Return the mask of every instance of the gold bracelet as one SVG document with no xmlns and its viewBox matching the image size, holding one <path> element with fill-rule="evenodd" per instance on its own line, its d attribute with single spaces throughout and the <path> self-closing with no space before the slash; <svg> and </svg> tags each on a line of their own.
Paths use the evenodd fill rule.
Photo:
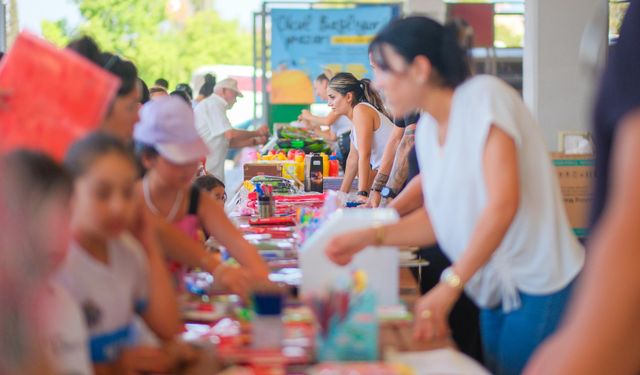
<svg viewBox="0 0 640 375">
<path fill-rule="evenodd" d="M 374 239 L 374 245 L 377 246 L 381 246 L 384 242 L 385 233 L 385 229 L 384 226 L 380 225 L 376 225 L 373 227 L 375 232 Z"/>
</svg>

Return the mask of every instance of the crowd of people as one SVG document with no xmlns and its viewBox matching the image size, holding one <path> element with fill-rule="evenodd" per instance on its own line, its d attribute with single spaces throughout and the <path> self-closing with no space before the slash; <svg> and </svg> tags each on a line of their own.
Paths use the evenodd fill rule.
<svg viewBox="0 0 640 375">
<path fill-rule="evenodd" d="M 444 24 L 415 15 L 390 22 L 370 43 L 369 56 L 375 80 L 359 79 L 349 72 L 323 73 L 313 82 L 317 95 L 327 101 L 332 113 L 323 118 L 304 110 L 298 118 L 319 135 L 336 144 L 345 164 L 341 191 L 348 193 L 357 177 L 356 199 L 367 207 L 387 206 L 401 216 L 397 223 L 358 230 L 335 237 L 326 248 L 327 257 L 339 265 L 347 265 L 359 251 L 369 246 L 418 246 L 432 264 L 415 307 L 414 340 L 437 341 L 452 337 L 454 345 L 496 374 L 571 374 L 635 373 L 640 370 L 638 334 L 640 305 L 635 289 L 640 283 L 636 269 L 640 204 L 638 158 L 640 91 L 637 42 L 640 38 L 640 1 L 631 1 L 618 44 L 612 48 L 595 107 L 595 133 L 598 144 L 593 234 L 585 249 L 570 229 L 554 171 L 538 124 L 516 91 L 496 77 L 472 74 L 460 24 Z M 247 242 L 225 213 L 224 163 L 228 149 L 263 145 L 271 133 L 266 125 L 247 131 L 232 128 L 226 113 L 242 95 L 235 80 L 208 76 L 195 99 L 190 85 L 179 83 L 172 92 L 166 79 L 157 79 L 149 89 L 131 61 L 100 49 L 92 39 L 83 36 L 66 47 L 119 78 L 119 87 L 99 128 L 73 143 L 61 164 L 39 151 L 15 150 L 0 158 L 0 332 L 0 374 L 116 374 L 169 373 L 208 360 L 202 352 L 176 339 L 182 328 L 177 298 L 185 270 L 197 267 L 214 275 L 216 284 L 245 298 L 259 284 L 268 284 L 269 269 L 254 245 Z M 231 267 L 203 245 L 210 235 L 239 263 Z M 12 95 L 0 89 L 0 111 L 12 111 L 3 98 Z"/>
</svg>

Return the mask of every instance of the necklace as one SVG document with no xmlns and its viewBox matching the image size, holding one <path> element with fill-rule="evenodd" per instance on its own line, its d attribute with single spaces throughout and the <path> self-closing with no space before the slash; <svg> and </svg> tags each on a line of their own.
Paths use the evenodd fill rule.
<svg viewBox="0 0 640 375">
<path fill-rule="evenodd" d="M 148 180 L 146 176 L 142 180 L 143 189 L 143 193 L 146 205 L 155 215 L 162 216 L 159 210 L 152 201 L 150 191 Z M 183 191 L 179 190 L 176 195 L 176 197 L 172 207 L 169 213 L 165 218 L 168 222 L 172 222 L 180 208 L 182 202 L 183 196 Z"/>
</svg>

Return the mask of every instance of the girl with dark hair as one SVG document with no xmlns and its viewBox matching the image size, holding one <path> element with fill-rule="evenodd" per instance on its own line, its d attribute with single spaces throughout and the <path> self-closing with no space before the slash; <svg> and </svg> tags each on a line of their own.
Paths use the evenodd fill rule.
<svg viewBox="0 0 640 375">
<path fill-rule="evenodd" d="M 141 86 L 141 95 L 140 102 L 142 106 L 150 100 L 150 92 L 148 87 L 146 83 L 140 78 L 138 78 Z"/>
<path fill-rule="evenodd" d="M 0 216 L 6 216 L 11 221 L 3 221 L 0 230 L 0 286 L 3 290 L 0 307 L 0 329 L 5 337 L 0 344 L 0 373 L 27 374 L 26 369 L 4 367 L 10 364 L 17 364 L 26 358 L 33 370 L 40 354 L 45 354 L 53 374 L 68 374 L 89 375 L 93 373 L 89 355 L 87 328 L 80 306 L 66 290 L 53 277 L 65 260 L 70 238 L 69 233 L 70 199 L 72 191 L 71 177 L 61 166 L 48 156 L 39 152 L 27 150 L 16 150 L 0 158 Z M 37 317 L 40 311 L 46 311 L 46 316 Z M 36 374 L 48 374 L 43 368 Z"/>
<path fill-rule="evenodd" d="M 301 114 L 298 118 L 299 121 L 305 121 L 315 134 L 329 141 L 337 142 L 336 153 L 344 170 L 350 147 L 350 136 L 352 124 L 350 120 L 345 115 L 339 115 L 335 112 L 330 112 L 326 117 L 322 117 L 313 115 L 307 110 L 303 110 Z M 315 80 L 313 84 L 314 90 L 317 96 L 324 101 L 328 100 L 327 92 L 331 73 L 327 72 L 319 75 Z M 322 125 L 331 127 L 328 131 L 324 131 L 319 127 Z"/>
<path fill-rule="evenodd" d="M 72 203 L 71 230 L 73 240 L 59 276 L 60 281 L 82 307 L 89 330 L 91 355 L 96 373 L 170 372 L 179 366 L 184 357 L 172 352 L 173 339 L 180 329 L 177 301 L 154 230 L 147 217 L 138 215 L 139 207 L 134 192 L 137 173 L 132 153 L 117 137 L 101 132 L 91 134 L 72 145 L 65 158 L 65 165 L 74 178 Z M 136 316 L 142 318 L 150 329 L 163 341 L 162 347 L 144 346 L 137 340 Z"/>
<path fill-rule="evenodd" d="M 336 114 L 346 116 L 353 124 L 350 149 L 346 164 L 343 182 L 340 190 L 346 193 L 349 192 L 354 178 L 358 175 L 358 199 L 363 202 L 367 200 L 371 184 L 380 165 L 385 148 L 394 126 L 389 117 L 380 96 L 371 86 L 371 81 L 367 79 L 358 80 L 352 73 L 339 73 L 329 81 L 328 96 L 328 104 Z"/>
<path fill-rule="evenodd" d="M 152 101 L 141 109 L 141 120 L 136 126 L 134 136 L 137 154 L 146 168 L 146 173 L 141 182 L 136 185 L 135 194 L 144 204 L 144 209 L 158 219 L 166 222 L 179 229 L 195 240 L 199 240 L 199 229 L 203 228 L 225 246 L 243 268 L 237 269 L 220 263 L 214 270 L 222 283 L 226 277 L 234 277 L 234 284 L 228 286 L 239 294 L 247 294 L 250 284 L 250 279 L 266 281 L 269 273 L 268 268 L 255 247 L 243 239 L 242 235 L 227 217 L 223 206 L 207 194 L 202 194 L 192 183 L 201 160 L 209 150 L 200 137 L 196 129 L 193 110 L 179 98 L 168 97 Z M 174 270 L 179 274 L 181 267 Z"/>
<path fill-rule="evenodd" d="M 326 248 L 329 257 L 339 264 L 348 264 L 356 253 L 370 245 L 393 245 L 426 246 L 438 243 L 453 264 L 440 274 L 440 283 L 419 299 L 415 306 L 415 338 L 422 340 L 442 339 L 451 335 L 447 319 L 453 306 L 464 290 L 480 308 L 480 321 L 485 363 L 494 374 L 519 374 L 536 347 L 556 329 L 584 260 L 584 251 L 572 232 L 565 213 L 556 178 L 539 127 L 515 90 L 495 77 L 481 76 L 470 78 L 464 49 L 459 46 L 456 26 L 444 26 L 426 17 L 410 17 L 389 23 L 373 40 L 371 50 L 377 66 L 376 83 L 383 91 L 395 115 L 401 116 L 417 108 L 423 111 L 417 126 L 415 141 L 421 174 L 413 179 L 404 193 L 413 197 L 410 213 L 394 224 L 365 229 L 338 236 Z"/>
<path fill-rule="evenodd" d="M 110 106 L 103 123 L 102 128 L 106 131 L 117 136 L 122 140 L 130 139 L 133 131 L 133 127 L 138 119 L 138 111 L 140 107 L 142 88 L 137 73 L 137 69 L 133 63 L 118 56 L 107 52 L 101 53 L 95 42 L 87 35 L 68 44 L 67 48 L 73 50 L 119 78 L 121 83 L 116 96 Z"/>
</svg>

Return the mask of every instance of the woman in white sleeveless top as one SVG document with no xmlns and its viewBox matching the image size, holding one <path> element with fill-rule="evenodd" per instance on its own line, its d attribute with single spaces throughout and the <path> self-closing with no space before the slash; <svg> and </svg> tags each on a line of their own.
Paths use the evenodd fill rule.
<svg viewBox="0 0 640 375">
<path fill-rule="evenodd" d="M 387 114 L 381 99 L 378 94 L 371 86 L 371 81 L 367 79 L 358 80 L 352 73 L 339 73 L 330 80 L 328 91 L 328 104 L 336 114 L 346 116 L 352 121 L 353 125 L 351 136 L 351 147 L 347 161 L 343 182 L 340 190 L 348 194 L 352 183 L 357 173 L 358 179 L 358 196 L 361 201 L 366 201 L 369 193 L 369 189 L 382 160 L 383 153 L 394 126 Z"/>
<path fill-rule="evenodd" d="M 583 266 L 584 250 L 571 231 L 563 205 L 556 176 L 539 127 L 515 90 L 496 77 L 478 76 L 471 78 L 465 52 L 458 46 L 458 30 L 452 25 L 444 26 L 426 17 L 409 17 L 391 23 L 375 37 L 371 48 L 376 65 L 376 82 L 384 91 L 389 104 L 399 116 L 416 108 L 424 111 L 416 129 L 415 144 L 421 172 L 404 191 L 413 195 L 415 210 L 395 224 L 361 230 L 336 237 L 327 247 L 327 254 L 336 263 L 347 264 L 360 249 L 373 245 L 403 245 L 426 246 L 437 242 L 453 265 L 442 272 L 439 283 L 415 304 L 415 338 L 425 340 L 442 339 L 450 334 L 447 319 L 453 305 L 464 289 L 480 308 L 481 335 L 486 364 L 494 374 L 520 374 L 535 348 L 556 329 L 564 311 L 573 283 Z"/>
</svg>

